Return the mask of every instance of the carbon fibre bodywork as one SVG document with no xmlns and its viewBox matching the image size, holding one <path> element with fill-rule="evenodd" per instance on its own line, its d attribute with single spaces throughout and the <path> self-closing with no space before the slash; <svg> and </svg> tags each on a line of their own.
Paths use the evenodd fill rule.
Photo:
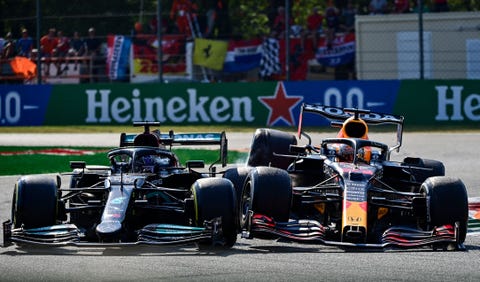
<svg viewBox="0 0 480 282">
<path fill-rule="evenodd" d="M 245 182 L 239 204 L 242 216 L 241 229 L 244 238 L 263 237 L 281 237 L 300 242 L 315 242 L 333 245 L 383 248 L 390 246 L 405 248 L 431 246 L 435 248 L 462 249 L 466 234 L 468 217 L 468 198 L 466 188 L 459 178 L 445 176 L 445 168 L 441 162 L 422 158 L 406 158 L 402 161 L 392 161 L 390 157 L 393 151 L 398 151 L 402 143 L 403 117 L 355 109 L 346 109 L 313 104 L 303 104 L 297 138 L 304 136 L 308 142 L 304 145 L 297 145 L 290 134 L 271 129 L 264 129 L 257 132 L 252 141 L 248 164 L 254 168 Z M 329 119 L 333 125 L 342 127 L 338 137 L 323 139 L 318 146 L 312 144 L 310 137 L 303 132 L 301 121 L 304 113 L 313 113 Z M 360 120 L 357 125 L 372 125 L 393 124 L 397 126 L 397 139 L 394 145 L 389 145 L 367 139 L 368 127 L 350 130 L 353 134 L 341 133 L 351 121 Z M 286 185 L 275 184 L 278 187 L 268 187 L 268 183 L 273 181 L 272 175 L 283 175 Z M 259 158 L 259 152 L 267 153 L 267 157 Z M 278 147 L 272 144 L 287 144 Z"/>
<path fill-rule="evenodd" d="M 35 244 L 53 246 L 124 246 L 144 244 L 158 245 L 177 244 L 196 242 L 220 245 L 230 247 L 235 243 L 237 235 L 235 222 L 236 214 L 236 200 L 233 185 L 228 179 L 217 177 L 215 163 L 226 164 L 227 144 L 225 133 L 200 133 L 182 134 L 150 132 L 149 127 L 160 123 L 145 122 L 133 124 L 146 127 L 142 134 L 122 134 L 120 138 L 120 147 L 110 150 L 107 154 L 110 166 L 87 165 L 81 161 L 70 162 L 72 170 L 69 186 L 63 188 L 59 177 L 52 179 L 47 176 L 25 176 L 20 178 L 15 185 L 12 206 L 12 218 L 4 223 L 4 247 L 13 243 L 22 244 Z M 203 161 L 194 160 L 186 161 L 184 167 L 171 149 L 173 145 L 211 145 L 220 146 L 219 160 L 211 165 L 208 170 L 203 169 L 205 165 Z"/>
</svg>

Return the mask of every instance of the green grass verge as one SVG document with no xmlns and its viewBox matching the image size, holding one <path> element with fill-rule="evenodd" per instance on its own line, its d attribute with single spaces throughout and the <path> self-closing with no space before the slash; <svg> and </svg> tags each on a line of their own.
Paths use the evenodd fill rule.
<svg viewBox="0 0 480 282">
<path fill-rule="evenodd" d="M 86 161 L 87 164 L 94 165 L 110 165 L 105 153 L 111 148 L 105 148 L 77 147 L 68 149 L 89 150 L 99 151 L 92 155 L 62 155 L 28 154 L 6 155 L 1 154 L 3 152 L 23 152 L 29 150 L 36 151 L 57 148 L 67 148 L 65 147 L 10 147 L 0 146 L 0 171 L 0 175 L 19 175 L 49 173 L 66 172 L 70 172 L 69 161 Z M 219 159 L 219 154 L 218 150 L 193 149 L 175 149 L 174 151 L 177 155 L 183 166 L 187 160 L 204 160 L 206 164 L 210 164 Z M 247 157 L 247 153 L 235 151 L 229 151 L 228 158 L 228 163 L 244 163 Z"/>
</svg>

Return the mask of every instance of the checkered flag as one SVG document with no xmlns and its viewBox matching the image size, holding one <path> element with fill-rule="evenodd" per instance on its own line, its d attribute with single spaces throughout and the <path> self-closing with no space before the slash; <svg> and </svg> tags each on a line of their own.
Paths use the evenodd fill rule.
<svg viewBox="0 0 480 282">
<path fill-rule="evenodd" d="M 268 38 L 263 42 L 262 47 L 263 51 L 260 63 L 260 73 L 259 73 L 261 77 L 268 77 L 274 74 L 280 73 L 281 69 L 279 58 L 279 40 L 272 38 Z"/>
</svg>

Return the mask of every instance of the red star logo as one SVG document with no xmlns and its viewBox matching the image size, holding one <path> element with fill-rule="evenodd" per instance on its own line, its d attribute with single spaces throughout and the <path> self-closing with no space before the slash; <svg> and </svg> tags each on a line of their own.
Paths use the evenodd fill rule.
<svg viewBox="0 0 480 282">
<path fill-rule="evenodd" d="M 274 96 L 262 96 L 258 98 L 269 110 L 269 115 L 267 125 L 271 126 L 277 122 L 281 119 L 289 125 L 295 125 L 292 112 L 292 108 L 296 106 L 303 98 L 303 96 L 287 96 L 286 93 L 283 82 L 279 82 L 277 85 Z"/>
</svg>

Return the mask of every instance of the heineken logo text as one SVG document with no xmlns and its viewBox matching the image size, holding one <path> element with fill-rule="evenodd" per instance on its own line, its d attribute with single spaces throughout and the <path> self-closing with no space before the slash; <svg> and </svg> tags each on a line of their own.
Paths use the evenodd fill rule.
<svg viewBox="0 0 480 282">
<path fill-rule="evenodd" d="M 109 123 L 113 122 L 122 123 L 129 123 L 135 121 L 142 121 L 146 120 L 150 121 L 171 122 L 180 123 L 180 122 L 203 123 L 216 122 L 220 123 L 225 122 L 250 122 L 254 120 L 252 113 L 252 101 L 250 97 L 226 97 L 214 95 L 210 96 L 199 96 L 196 89 L 191 88 L 186 90 L 186 95 L 181 95 L 175 96 L 165 99 L 159 96 L 142 98 L 139 89 L 133 89 L 131 97 L 117 97 L 113 99 L 110 98 L 111 89 L 88 89 L 85 91 L 88 99 L 88 110 L 86 119 L 86 123 Z"/>
</svg>

